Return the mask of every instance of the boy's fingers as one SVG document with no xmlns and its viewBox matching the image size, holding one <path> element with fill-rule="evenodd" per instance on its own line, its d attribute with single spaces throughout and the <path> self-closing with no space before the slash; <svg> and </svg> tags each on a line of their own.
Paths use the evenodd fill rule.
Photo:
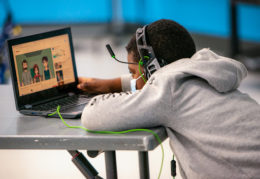
<svg viewBox="0 0 260 179">
<path fill-rule="evenodd" d="M 82 77 L 78 77 L 78 82 L 81 83 L 83 82 L 83 78 Z"/>
<path fill-rule="evenodd" d="M 85 83 L 81 83 L 77 85 L 77 88 L 82 89 L 86 88 L 87 86 L 87 84 Z"/>
</svg>

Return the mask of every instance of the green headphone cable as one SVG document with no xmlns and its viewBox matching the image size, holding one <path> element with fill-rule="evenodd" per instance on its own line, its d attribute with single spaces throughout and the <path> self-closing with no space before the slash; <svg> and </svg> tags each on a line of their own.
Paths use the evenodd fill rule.
<svg viewBox="0 0 260 179">
<path fill-rule="evenodd" d="M 145 78 L 144 77 L 143 73 L 141 71 L 141 66 L 143 62 L 142 61 L 141 59 L 138 64 L 139 70 L 139 72 L 142 78 L 145 83 L 147 82 Z"/>
<path fill-rule="evenodd" d="M 162 158 L 160 168 L 159 174 L 158 175 L 158 179 L 160 178 L 163 166 L 164 156 L 164 149 L 162 143 L 162 142 L 159 137 L 154 131 L 147 129 L 133 129 L 121 131 L 116 131 L 118 132 L 112 131 L 100 131 L 90 130 L 85 128 L 81 126 L 72 126 L 66 123 L 63 118 L 61 114 L 60 113 L 60 106 L 58 106 L 56 111 L 50 114 L 48 114 L 48 116 L 52 116 L 53 115 L 58 114 L 61 120 L 64 124 L 66 126 L 69 128 L 75 128 L 73 129 L 79 128 L 77 129 L 82 129 L 90 133 L 101 134 L 123 134 L 131 132 L 142 131 L 148 132 L 153 134 L 156 139 L 160 145 L 162 152 Z"/>
<path fill-rule="evenodd" d="M 147 82 L 145 78 L 144 77 L 143 73 L 141 71 L 141 66 L 143 66 L 143 62 L 142 57 L 139 61 L 138 65 L 139 69 L 139 72 L 142 78 L 145 83 Z M 149 59 L 149 56 L 144 56 L 144 59 Z"/>
</svg>

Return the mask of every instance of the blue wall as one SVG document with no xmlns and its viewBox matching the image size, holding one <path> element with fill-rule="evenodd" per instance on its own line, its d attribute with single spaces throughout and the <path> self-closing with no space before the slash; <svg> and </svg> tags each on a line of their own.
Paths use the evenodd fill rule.
<svg viewBox="0 0 260 179">
<path fill-rule="evenodd" d="M 188 29 L 189 31 L 204 34 L 226 37 L 228 37 L 230 32 L 229 0 L 142 0 L 122 0 L 122 13 L 124 21 L 131 23 L 149 23 L 158 19 L 165 18 L 172 19 L 180 23 Z M 83 23 L 106 23 L 111 21 L 112 15 L 111 0 L 47 0 L 43 1 L 29 0 L 9 0 L 14 16 L 15 23 L 28 24 L 50 24 Z M 238 7 L 239 17 L 239 34 L 242 39 L 257 41 L 260 41 L 260 6 L 254 6 L 242 4 Z M 4 16 L 4 11 L 0 3 L 0 24 L 3 23 Z"/>
<path fill-rule="evenodd" d="M 93 23 L 108 22 L 111 18 L 111 2 L 108 0 L 8 0 L 16 23 L 25 24 L 55 24 L 78 23 L 90 23 L 95 22 Z M 0 20 L 4 19 L 2 18 L 5 12 L 1 12 L 1 2 L 6 0 L 0 0 Z"/>
</svg>

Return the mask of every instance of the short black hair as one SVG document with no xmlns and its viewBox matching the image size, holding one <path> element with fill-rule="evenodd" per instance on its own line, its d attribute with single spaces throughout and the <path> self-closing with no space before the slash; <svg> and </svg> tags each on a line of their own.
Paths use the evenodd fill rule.
<svg viewBox="0 0 260 179">
<path fill-rule="evenodd" d="M 28 64 L 27 60 L 25 58 L 22 62 L 22 66 L 25 62 L 26 63 Z"/>
<path fill-rule="evenodd" d="M 48 59 L 47 56 L 43 56 L 45 57 L 42 57 L 42 64 L 43 62 L 43 61 L 47 61 L 48 63 Z"/>
<path fill-rule="evenodd" d="M 146 37 L 148 42 L 153 48 L 155 55 L 158 59 L 164 59 L 168 64 L 179 59 L 184 58 L 190 58 L 196 51 L 195 44 L 191 36 L 187 30 L 183 26 L 172 20 L 162 19 L 149 24 L 146 28 L 146 32 L 147 36 Z M 127 53 L 133 52 L 134 60 L 137 62 L 141 59 L 137 49 L 136 42 L 136 35 L 134 34 L 129 42 L 126 47 Z"/>
</svg>

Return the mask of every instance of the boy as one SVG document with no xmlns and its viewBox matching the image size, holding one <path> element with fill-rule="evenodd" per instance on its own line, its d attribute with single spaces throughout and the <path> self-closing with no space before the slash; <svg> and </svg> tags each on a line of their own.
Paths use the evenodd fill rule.
<svg viewBox="0 0 260 179">
<path fill-rule="evenodd" d="M 179 164 L 182 178 L 260 178 L 260 105 L 247 95 L 242 93 L 237 89 L 241 81 L 247 74 L 246 68 L 240 63 L 234 60 L 220 56 L 207 49 L 203 49 L 195 53 L 195 46 L 190 34 L 181 26 L 172 20 L 159 20 L 149 25 L 145 28 L 148 44 L 153 48 L 155 56 L 164 66 L 150 76 L 146 74 L 150 71 L 143 65 L 140 72 L 138 63 L 141 57 L 144 63 L 146 58 L 142 53 L 135 34 L 126 47 L 128 53 L 129 71 L 133 75 L 109 80 L 79 78 L 79 88 L 90 93 L 114 93 L 97 96 L 93 98 L 84 110 L 81 118 L 84 126 L 89 129 L 96 130 L 122 130 L 134 128 L 148 128 L 158 126 L 165 126 L 170 140 L 170 144 Z M 121 93 L 121 91 L 135 90 L 135 81 L 138 91 Z"/>
<path fill-rule="evenodd" d="M 54 77 L 52 77 L 52 72 L 51 74 L 48 62 L 48 58 L 49 57 L 46 56 L 42 57 L 42 63 L 44 68 L 43 73 L 43 80 L 48 80 Z"/>
</svg>

